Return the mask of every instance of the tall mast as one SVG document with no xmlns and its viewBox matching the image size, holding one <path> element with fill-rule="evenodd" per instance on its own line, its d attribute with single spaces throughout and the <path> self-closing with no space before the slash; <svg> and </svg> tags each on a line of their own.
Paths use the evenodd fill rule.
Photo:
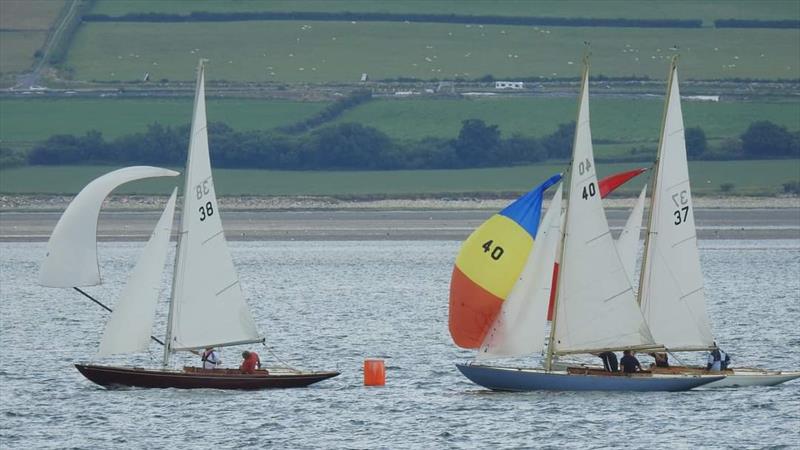
<svg viewBox="0 0 800 450">
<path fill-rule="evenodd" d="M 566 228 L 566 224 L 569 220 L 570 202 L 567 201 L 564 221 L 562 222 L 563 228 L 560 259 L 561 263 L 561 267 L 559 268 L 553 303 L 553 314 L 549 336 L 547 344 L 547 351 L 544 369 L 548 371 L 552 370 L 552 362 L 554 351 L 554 347 L 555 333 L 558 315 L 558 307 L 559 293 L 563 272 L 564 274 L 564 257 L 565 243 L 567 235 Z M 575 149 L 577 145 L 577 129 L 580 124 L 580 112 L 584 91 L 588 85 L 589 59 L 588 43 L 584 54 L 583 61 L 583 71 L 581 81 L 581 87 L 578 99 L 578 115 L 576 119 L 576 131 L 573 140 L 572 162 L 575 156 Z M 573 175 L 572 170 L 572 164 L 569 165 L 569 172 L 570 180 Z M 562 178 L 562 183 L 566 182 Z"/>
<path fill-rule="evenodd" d="M 184 187 L 183 194 L 184 200 L 179 222 L 171 289 L 166 332 L 164 342 L 165 340 L 163 359 L 162 363 L 165 368 L 169 363 L 169 358 L 172 351 L 172 331 L 175 303 L 176 281 L 178 270 L 180 269 L 181 253 L 183 237 L 186 232 L 183 229 L 183 217 L 186 212 L 186 196 L 189 191 L 189 176 L 188 172 L 190 165 L 192 154 L 191 150 L 194 137 L 194 132 L 193 127 L 201 84 L 204 83 L 204 66 L 208 59 L 200 59 L 197 70 L 197 77 L 192 119 L 193 123 L 190 127 L 190 134 L 189 146 L 187 153 L 186 167 L 184 173 Z"/>
<path fill-rule="evenodd" d="M 676 54 L 672 59 L 669 71 L 667 83 L 667 87 L 662 118 L 660 138 L 655 162 L 653 168 L 653 173 L 651 181 L 651 199 L 646 230 L 643 254 L 640 269 L 640 275 L 637 296 L 637 302 L 641 309 L 643 294 L 644 281 L 647 275 L 646 270 L 651 236 L 653 233 L 652 229 L 654 212 L 656 204 L 657 190 L 659 174 L 660 162 L 663 149 L 665 126 L 672 86 L 672 81 L 677 65 L 678 57 Z"/>
</svg>

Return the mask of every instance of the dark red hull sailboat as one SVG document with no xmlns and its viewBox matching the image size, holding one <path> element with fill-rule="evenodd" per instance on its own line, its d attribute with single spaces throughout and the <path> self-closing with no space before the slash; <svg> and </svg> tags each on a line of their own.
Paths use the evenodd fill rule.
<svg viewBox="0 0 800 450">
<path fill-rule="evenodd" d="M 135 367 L 118 367 L 83 364 L 75 364 L 76 368 L 89 380 L 99 385 L 110 388 L 118 387 L 166 388 L 189 389 L 207 388 L 214 389 L 239 389 L 243 390 L 256 389 L 305 387 L 320 381 L 337 376 L 340 372 L 273 373 L 266 370 L 257 370 L 252 374 L 245 374 L 236 369 L 216 369 L 210 370 L 188 367 L 181 371 L 177 370 L 168 370 L 150 369 Z"/>
</svg>

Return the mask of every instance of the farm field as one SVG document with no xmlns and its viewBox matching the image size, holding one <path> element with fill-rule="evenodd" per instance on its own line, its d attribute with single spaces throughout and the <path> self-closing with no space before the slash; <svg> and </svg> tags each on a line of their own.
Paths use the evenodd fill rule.
<svg viewBox="0 0 800 450">
<path fill-rule="evenodd" d="M 419 139 L 427 137 L 456 138 L 463 120 L 476 118 L 498 126 L 504 138 L 517 133 L 528 136 L 540 137 L 552 133 L 559 124 L 575 120 L 577 100 L 569 97 L 547 98 L 530 97 L 518 98 L 501 97 L 473 99 L 377 99 L 346 112 L 333 123 L 356 122 L 376 128 L 397 139 Z M 171 126 L 187 124 L 191 115 L 192 99 L 101 99 L 68 98 L 64 99 L 0 99 L 0 142 L 8 143 L 40 141 L 54 134 L 82 135 L 93 128 L 108 138 L 145 131 L 148 124 L 155 122 Z M 767 120 L 785 126 L 791 131 L 800 131 L 800 103 L 732 102 L 709 103 L 684 101 L 685 127 L 701 126 L 709 140 L 740 136 L 754 120 Z M 657 142 L 663 106 L 662 98 L 629 99 L 598 97 L 591 100 L 591 109 L 594 140 L 625 142 Z M 238 131 L 270 129 L 309 117 L 325 107 L 327 103 L 221 98 L 208 98 L 209 121 L 222 121 Z M 610 156 L 605 150 L 610 146 L 596 145 L 597 156 Z M 630 148 L 629 144 L 620 148 L 626 153 Z"/>
<path fill-rule="evenodd" d="M 289 0 L 272 0 L 268 2 L 257 0 L 193 0 L 189 6 L 184 0 L 143 1 L 139 0 L 100 0 L 95 5 L 91 13 L 114 15 L 138 12 L 148 12 L 186 14 L 192 11 L 231 12 L 275 11 L 368 12 L 488 15 L 511 16 L 627 18 L 660 19 L 664 18 L 709 20 L 735 18 L 747 18 L 779 20 L 798 12 L 798 6 L 791 1 L 773 0 L 758 2 L 737 2 L 700 1 L 688 2 L 675 0 L 657 1 L 631 1 L 613 0 L 600 3 L 589 0 L 572 0 L 568 1 L 550 0 L 525 1 L 519 0 L 506 1 L 484 0 L 406 0 L 402 1 L 382 0 L 365 1 L 361 0 L 305 0 L 301 2 Z"/>
<path fill-rule="evenodd" d="M 252 195 L 275 196 L 295 195 L 352 196 L 466 194 L 478 192 L 524 192 L 551 175 L 566 169 L 566 163 L 500 168 L 453 170 L 384 171 L 303 172 L 216 169 L 214 175 L 217 192 L 221 195 Z M 730 161 L 718 162 L 692 161 L 689 166 L 693 182 L 692 190 L 697 194 L 720 194 L 722 184 L 733 184 L 730 194 L 756 194 L 773 195 L 782 192 L 782 183 L 800 180 L 800 160 L 771 160 L 767 161 Z M 65 166 L 59 167 L 38 166 L 0 170 L 0 194 L 74 194 L 94 178 L 115 168 L 108 166 Z M 145 185 L 134 183 L 127 184 L 114 192 L 132 194 L 166 194 L 174 185 L 181 185 L 180 180 L 152 180 Z M 600 176 L 639 166 L 635 164 L 598 164 Z M 638 192 L 645 180 L 639 179 L 622 188 L 620 192 L 632 195 Z"/>
<path fill-rule="evenodd" d="M 34 61 L 34 53 L 44 44 L 49 28 L 59 15 L 65 4 L 65 0 L 1 0 L 0 5 L 0 73 L 7 74 L 23 71 L 31 67 Z"/>
<path fill-rule="evenodd" d="M 575 120 L 577 112 L 577 91 L 575 97 L 543 98 L 532 97 L 516 98 L 489 98 L 428 100 L 424 99 L 402 100 L 380 100 L 369 102 L 343 114 L 336 122 L 357 122 L 377 128 L 395 138 L 418 139 L 431 136 L 449 138 L 457 136 L 463 120 L 473 118 L 483 119 L 487 124 L 497 124 L 505 138 L 517 133 L 540 137 L 555 131 L 558 125 Z M 800 130 L 800 103 L 699 102 L 683 101 L 685 127 L 701 126 L 709 139 L 732 137 L 742 134 L 753 121 L 769 120 L 793 130 Z M 663 112 L 663 98 L 643 98 L 629 99 L 600 97 L 590 99 L 593 139 L 633 142 L 644 141 L 657 141 Z"/>
<path fill-rule="evenodd" d="M 584 40 L 592 42 L 592 74 L 618 77 L 635 75 L 661 79 L 665 77 L 673 44 L 680 47 L 682 75 L 691 79 L 745 78 L 800 79 L 800 54 L 797 50 L 800 34 L 798 29 L 763 29 L 741 30 L 704 28 L 696 29 L 590 28 L 505 26 L 410 23 L 269 21 L 241 22 L 169 23 L 85 23 L 77 33 L 67 59 L 74 79 L 106 81 L 138 81 L 146 71 L 154 79 L 190 81 L 198 58 L 210 58 L 208 79 L 233 81 L 326 82 L 358 81 L 362 72 L 374 80 L 410 77 L 422 79 L 475 78 L 490 74 L 497 78 L 532 77 L 578 77 Z"/>
<path fill-rule="evenodd" d="M 193 98 L 169 99 L 165 98 L 139 99 L 95 99 L 72 98 L 68 99 L 0 99 L 0 142 L 28 142 L 42 140 L 54 134 L 66 134 L 81 135 L 92 129 L 101 131 L 106 138 L 114 138 L 122 135 L 145 131 L 147 126 L 155 122 L 171 126 L 188 124 L 191 119 Z M 314 114 L 325 107 L 326 103 L 267 100 L 224 99 L 208 98 L 208 120 L 225 122 L 237 130 L 269 129 L 297 121 Z"/>
</svg>

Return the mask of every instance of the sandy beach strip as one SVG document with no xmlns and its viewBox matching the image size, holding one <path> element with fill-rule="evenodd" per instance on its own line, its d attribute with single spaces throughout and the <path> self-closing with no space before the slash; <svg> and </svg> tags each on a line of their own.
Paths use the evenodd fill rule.
<svg viewBox="0 0 800 450">
<path fill-rule="evenodd" d="M 365 208 L 337 209 L 332 208 L 255 210 L 234 208 L 221 212 L 228 240 L 463 240 L 476 228 L 500 208 L 446 209 L 369 209 Z M 700 208 L 695 211 L 698 238 L 703 239 L 800 239 L 800 208 Z M 100 240 L 133 241 L 148 239 L 161 211 L 157 209 L 112 210 L 101 212 L 97 234 Z M 47 241 L 62 211 L 42 210 L 0 211 L 0 241 Z M 630 210 L 622 208 L 608 208 L 607 213 L 612 231 L 616 234 L 625 223 Z"/>
</svg>

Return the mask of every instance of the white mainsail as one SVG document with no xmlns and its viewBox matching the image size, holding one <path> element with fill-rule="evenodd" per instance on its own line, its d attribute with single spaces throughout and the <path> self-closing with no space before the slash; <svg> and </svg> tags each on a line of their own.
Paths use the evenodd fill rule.
<svg viewBox="0 0 800 450">
<path fill-rule="evenodd" d="M 263 340 L 258 333 L 249 308 L 244 298 L 223 231 L 211 170 L 208 142 L 204 88 L 204 67 L 201 61 L 198 77 L 185 179 L 184 200 L 175 272 L 168 330 L 168 351 L 259 342 Z"/>
<path fill-rule="evenodd" d="M 96 234 L 100 210 L 104 200 L 114 189 L 127 182 L 148 178 L 180 175 L 176 171 L 150 166 L 133 166 L 116 170 L 99 177 L 91 182 L 80 191 L 65 210 L 55 227 L 48 242 L 46 256 L 40 268 L 39 284 L 48 287 L 66 287 L 93 286 L 101 283 L 97 252 Z"/>
<path fill-rule="evenodd" d="M 713 346 L 713 339 L 707 315 L 703 279 L 698 251 L 684 135 L 684 130 L 676 65 L 674 61 L 670 71 L 665 112 L 651 204 L 652 211 L 647 236 L 639 293 L 642 310 L 656 340 L 672 351 L 709 349 Z"/>
<path fill-rule="evenodd" d="M 601 200 L 595 169 L 591 138 L 588 96 L 588 64 L 584 71 L 570 177 L 570 189 L 567 208 L 563 249 L 559 277 L 551 352 L 555 354 L 584 353 L 607 349 L 638 348 L 656 347 L 649 330 L 639 309 L 629 280 L 618 254 L 608 226 Z"/>
<path fill-rule="evenodd" d="M 98 356 L 146 351 L 149 346 L 157 302 L 160 292 L 161 282 L 170 241 L 177 193 L 177 188 L 175 188 L 151 236 L 129 278 L 127 283 L 115 305 L 107 324 L 99 347 Z"/>
<path fill-rule="evenodd" d="M 499 357 L 523 356 L 541 352 L 543 348 L 547 309 L 550 297 L 552 270 L 561 236 L 560 231 L 563 183 L 561 182 L 540 225 L 535 241 L 534 247 L 518 280 L 507 299 L 503 303 L 499 314 L 481 346 L 477 356 L 478 360 Z"/>
<path fill-rule="evenodd" d="M 635 278 L 635 271 L 639 240 L 641 231 L 647 184 L 642 189 L 637 201 L 628 218 L 624 227 L 616 241 L 616 245 L 618 253 L 629 279 L 632 285 Z"/>
</svg>

